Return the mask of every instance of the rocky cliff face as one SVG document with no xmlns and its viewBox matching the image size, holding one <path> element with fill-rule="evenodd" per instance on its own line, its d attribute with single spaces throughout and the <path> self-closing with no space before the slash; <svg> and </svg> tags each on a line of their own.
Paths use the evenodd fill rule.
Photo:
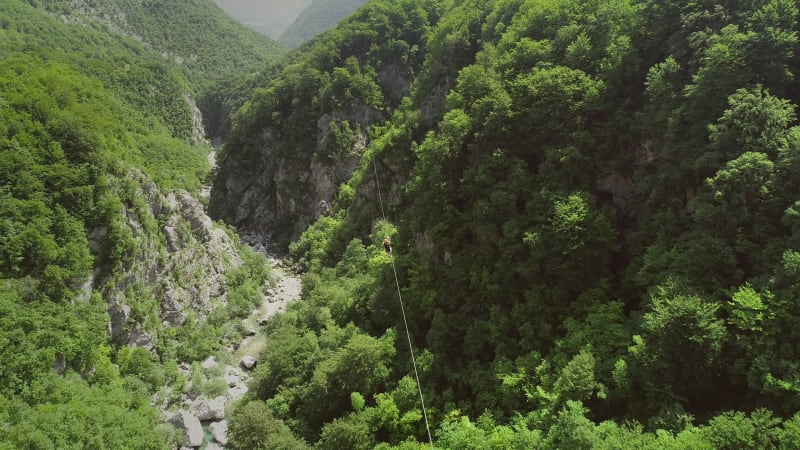
<svg viewBox="0 0 800 450">
<path fill-rule="evenodd" d="M 192 122 L 191 141 L 193 145 L 205 144 L 210 145 L 206 137 L 206 132 L 204 126 L 202 113 L 198 107 L 193 95 L 187 92 L 186 97 L 187 103 L 192 116 Z"/>
<path fill-rule="evenodd" d="M 222 160 L 211 195 L 209 209 L 211 216 L 221 218 L 243 230 L 248 230 L 267 237 L 271 240 L 283 244 L 295 237 L 317 218 L 330 212 L 330 206 L 340 185 L 351 177 L 369 140 L 365 129 L 382 118 L 381 114 L 365 106 L 359 106 L 346 113 L 339 111 L 322 115 L 316 119 L 316 138 L 310 146 L 291 142 L 277 130 L 264 128 L 236 150 L 237 157 Z M 331 156 L 326 153 L 326 146 L 331 137 L 331 124 L 346 122 L 353 129 L 359 130 L 348 151 Z"/>
<path fill-rule="evenodd" d="M 133 187 L 133 199 L 144 199 L 122 208 L 120 229 L 112 232 L 127 236 L 132 245 L 129 256 L 105 283 L 103 292 L 109 303 L 109 334 L 117 344 L 152 348 L 159 332 L 166 327 L 183 325 L 190 313 L 203 320 L 215 305 L 226 303 L 226 274 L 228 270 L 241 264 L 234 241 L 206 215 L 202 204 L 184 190 L 165 193 L 140 173 L 131 172 L 123 182 Z M 91 234 L 97 248 L 109 231 L 95 229 Z"/>
<path fill-rule="evenodd" d="M 412 134 L 420 121 L 432 121 L 443 109 L 443 100 L 449 89 L 436 90 L 436 86 L 449 86 L 446 71 L 438 69 L 425 79 L 425 85 L 433 86 L 436 92 L 430 105 L 421 103 L 420 108 L 408 109 L 416 95 L 427 99 L 426 93 L 417 94 L 410 88 L 421 73 L 434 70 L 423 66 L 430 21 L 437 16 L 434 12 L 412 4 L 400 4 L 393 7 L 368 2 L 350 18 L 306 50 L 297 53 L 297 61 L 258 81 L 258 88 L 232 120 L 233 125 L 220 156 L 209 207 L 210 215 L 248 231 L 271 238 L 273 243 L 284 245 L 300 235 L 311 222 L 330 211 L 338 189 L 353 176 L 369 143 L 370 127 L 401 113 L 407 122 L 402 133 L 410 134 L 400 148 L 391 149 L 411 154 Z M 413 24 L 410 29 L 397 27 L 404 24 Z M 399 184 L 393 178 L 388 185 Z M 394 156 L 384 158 L 391 162 Z M 412 136 L 418 140 L 425 136 Z"/>
</svg>

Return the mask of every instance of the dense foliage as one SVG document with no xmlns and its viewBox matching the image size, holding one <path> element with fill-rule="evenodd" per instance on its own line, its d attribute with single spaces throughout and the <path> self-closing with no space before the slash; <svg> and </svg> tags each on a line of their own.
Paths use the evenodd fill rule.
<svg viewBox="0 0 800 450">
<path fill-rule="evenodd" d="M 261 67 L 281 53 L 281 48 L 277 43 L 244 28 L 227 15 L 211 0 L 178 0 L 167 2 L 148 2 L 128 0 L 109 0 L 98 2 L 90 0 L 66 1 L 31 1 L 30 3 L 39 4 L 48 10 L 61 15 L 67 21 L 79 23 L 86 22 L 99 25 L 107 25 L 113 30 L 135 38 L 160 53 L 164 58 L 180 68 L 185 78 L 197 86 L 203 86 L 214 80 L 236 73 L 244 73 Z"/>
<path fill-rule="evenodd" d="M 191 132 L 190 110 L 182 97 L 186 83 L 175 75 L 173 69 L 154 53 L 146 51 L 143 46 L 134 41 L 110 34 L 99 24 L 88 26 L 66 26 L 58 18 L 43 14 L 22 1 L 3 2 L 0 8 L 0 28 L 3 38 L 0 43 L 4 59 L 23 53 L 34 58 L 50 58 L 80 69 L 81 73 L 89 76 L 117 95 L 149 120 L 131 120 L 143 129 L 167 126 L 175 137 L 189 137 Z M 64 95 L 71 95 L 70 90 L 64 90 Z M 110 121 L 111 117 L 103 119 Z"/>
<path fill-rule="evenodd" d="M 125 0 L 113 0 L 100 3 L 88 0 L 70 1 L 42 2 L 43 7 L 62 16 L 66 20 L 77 24 L 85 23 L 94 28 L 106 28 L 106 32 L 118 32 L 136 39 L 162 55 L 162 67 L 177 67 L 185 79 L 194 87 L 198 102 L 207 120 L 208 129 L 213 137 L 224 135 L 226 129 L 220 129 L 219 121 L 228 120 L 224 117 L 243 103 L 236 100 L 238 91 L 247 87 L 242 80 L 257 79 L 256 75 L 265 65 L 274 61 L 283 53 L 283 48 L 276 43 L 244 28 L 228 16 L 211 0 L 185 0 L 165 2 L 148 2 Z M 131 70 L 129 66 L 122 66 L 127 71 Z"/>
<path fill-rule="evenodd" d="M 378 246 L 384 234 L 394 237 L 396 265 L 438 448 L 797 448 L 800 393 L 797 388 L 798 182 L 798 8 L 792 0 L 700 2 L 499 0 L 425 1 L 375 1 L 310 47 L 301 59 L 258 92 L 240 115 L 226 157 L 235 158 L 242 142 L 264 127 L 307 140 L 313 116 L 335 105 L 371 104 L 389 119 L 370 128 L 371 142 L 350 182 L 341 187 L 332 213 L 314 223 L 290 249 L 297 263 L 306 269 L 305 300 L 268 327 L 271 346 L 262 359 L 254 387 L 260 406 L 247 407 L 273 425 L 257 430 L 252 419 L 235 425 L 296 446 L 295 435 L 324 448 L 417 448 L 427 440 L 397 302 L 391 262 Z M 406 98 L 386 102 L 387 92 L 369 88 L 369 74 L 400 62 L 415 77 Z M 372 161 L 376 164 L 392 224 L 381 221 Z M 405 23 L 386 44 L 379 30 Z M 357 45 L 368 30 L 378 30 L 371 46 Z M 357 120 L 347 120 L 340 130 L 364 126 Z M 249 440 L 237 440 L 237 448 L 259 448 Z"/>
</svg>

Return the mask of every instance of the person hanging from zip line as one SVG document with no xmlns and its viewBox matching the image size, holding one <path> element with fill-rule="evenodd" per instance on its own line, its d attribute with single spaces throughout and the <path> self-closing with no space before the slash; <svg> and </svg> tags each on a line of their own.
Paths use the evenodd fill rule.
<svg viewBox="0 0 800 450">
<path fill-rule="evenodd" d="M 383 241 L 383 246 L 385 250 L 387 255 L 392 256 L 392 250 L 390 238 L 386 236 Z"/>
</svg>

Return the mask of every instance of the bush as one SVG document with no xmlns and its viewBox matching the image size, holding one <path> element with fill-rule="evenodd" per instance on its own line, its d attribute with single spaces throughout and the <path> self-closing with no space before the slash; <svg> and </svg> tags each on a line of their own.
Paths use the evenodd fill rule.
<svg viewBox="0 0 800 450">
<path fill-rule="evenodd" d="M 303 441 L 295 437 L 291 431 L 282 420 L 275 418 L 265 403 L 258 401 L 251 401 L 236 408 L 231 419 L 229 434 L 230 443 L 236 448 L 242 450 L 266 450 L 270 449 L 293 450 L 307 449 L 308 447 Z"/>
</svg>

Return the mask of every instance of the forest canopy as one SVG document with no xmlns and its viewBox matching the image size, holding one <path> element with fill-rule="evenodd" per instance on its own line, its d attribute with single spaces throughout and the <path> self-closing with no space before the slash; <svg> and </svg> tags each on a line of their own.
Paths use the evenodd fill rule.
<svg viewBox="0 0 800 450">
<path fill-rule="evenodd" d="M 267 128 L 275 140 L 314 137 L 312 117 L 353 103 L 370 106 L 387 119 L 370 126 L 369 142 L 351 179 L 339 188 L 331 213 L 318 219 L 290 247 L 291 258 L 305 271 L 305 299 L 268 328 L 268 338 L 285 351 L 264 354 L 255 387 L 264 414 L 322 448 L 416 448 L 427 440 L 402 323 L 390 260 L 379 247 L 384 235 L 391 235 L 398 274 L 437 448 L 793 448 L 798 445 L 797 335 L 798 185 L 798 7 L 792 0 L 725 2 L 486 0 L 407 2 L 374 1 L 308 47 L 299 61 L 262 86 L 236 118 L 225 158 L 252 158 L 246 139 Z M 386 78 L 372 78 L 378 89 L 368 89 L 370 73 L 384 74 L 393 64 L 412 74 L 408 94 L 396 100 Z M 363 346 L 352 371 L 340 372 L 340 357 Z M 389 223 L 381 220 L 376 181 L 382 185 Z M 366 123 L 353 117 L 336 130 L 356 130 Z M 358 44 L 371 30 L 378 36 L 370 46 Z M 408 24 L 384 37 L 381 30 L 404 22 Z M 309 157 L 320 158 L 319 147 L 309 143 Z"/>
</svg>

